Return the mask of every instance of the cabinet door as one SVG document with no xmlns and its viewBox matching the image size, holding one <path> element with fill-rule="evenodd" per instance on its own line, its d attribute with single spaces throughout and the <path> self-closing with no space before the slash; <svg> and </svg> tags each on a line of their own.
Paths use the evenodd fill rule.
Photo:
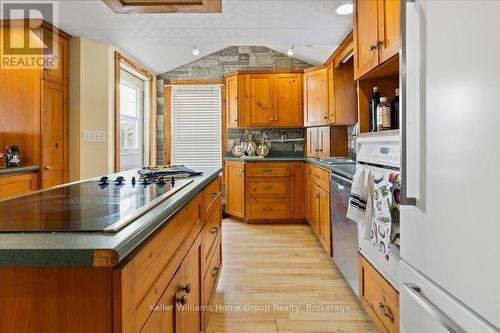
<svg viewBox="0 0 500 333">
<path fill-rule="evenodd" d="M 318 186 L 319 214 L 319 223 L 318 221 L 319 229 L 319 235 L 320 241 L 327 252 L 332 257 L 331 242 L 331 235 L 330 212 L 330 205 L 329 192 Z"/>
<path fill-rule="evenodd" d="M 245 216 L 245 164 L 242 162 L 234 162 L 226 161 L 226 168 L 225 172 L 226 176 L 226 180 L 225 184 L 226 188 L 226 212 L 231 215 L 242 218 Z"/>
<path fill-rule="evenodd" d="M 27 174 L 19 174 L 0 176 L 0 199 L 5 199 L 14 196 L 25 194 L 37 190 L 37 177 L 36 173 L 31 173 Z"/>
<path fill-rule="evenodd" d="M 44 69 L 44 79 L 58 84 L 68 86 L 68 40 L 62 36 L 49 30 L 44 30 L 44 38 L 52 42 L 52 54 L 47 57 L 46 65 Z"/>
<path fill-rule="evenodd" d="M 67 180 L 68 147 L 67 116 L 67 87 L 44 80 L 43 79 L 42 86 L 42 137 L 42 187 L 47 188 L 65 183 Z"/>
<path fill-rule="evenodd" d="M 307 157 L 315 158 L 319 157 L 318 136 L 318 128 L 307 128 L 307 149 L 306 154 L 307 152 Z"/>
<path fill-rule="evenodd" d="M 238 127 L 238 76 L 234 75 L 226 78 L 227 110 L 227 128 L 234 128 Z"/>
<path fill-rule="evenodd" d="M 378 18 L 377 13 L 378 1 L 372 0 L 354 0 L 354 22 L 353 26 L 354 38 L 355 78 L 358 79 L 377 65 L 379 60 L 378 49 L 376 45 L 378 38 Z"/>
<path fill-rule="evenodd" d="M 296 219 L 305 219 L 305 195 L 304 190 L 305 176 L 305 163 L 301 162 L 290 162 L 290 198 L 291 206 L 290 217 Z"/>
<path fill-rule="evenodd" d="M 247 123 L 249 127 L 267 126 L 271 126 L 276 123 L 273 108 L 274 108 L 273 93 L 273 74 L 246 74 L 245 87 L 247 103 L 246 111 L 247 115 Z"/>
<path fill-rule="evenodd" d="M 310 174 L 311 176 L 310 168 L 310 164 L 306 162 L 305 169 L 305 217 L 308 223 L 311 225 L 311 193 L 312 195 L 311 185 Z"/>
<path fill-rule="evenodd" d="M 378 40 L 380 41 L 379 50 L 379 64 L 387 60 L 393 56 L 399 53 L 400 45 L 399 10 L 399 0 L 378 0 Z"/>
<path fill-rule="evenodd" d="M 335 96 L 334 73 L 334 63 L 333 61 L 327 65 L 327 75 L 328 97 L 328 123 L 331 124 L 335 124 L 336 122 L 336 116 L 335 111 L 336 113 L 335 104 Z"/>
<path fill-rule="evenodd" d="M 305 100 L 304 109 L 304 120 L 305 126 L 312 126 L 325 125 L 328 120 L 328 94 L 327 73 L 325 68 L 320 69 L 309 72 L 304 75 L 305 84 L 304 85 L 304 96 Z"/>
<path fill-rule="evenodd" d="M 297 127 L 303 125 L 303 115 L 302 96 L 303 92 L 302 85 L 302 74 L 296 73 L 298 74 L 278 74 L 274 75 L 274 118 L 278 120 L 274 124 L 280 126 L 288 126 Z"/>
<path fill-rule="evenodd" d="M 334 100 L 335 116 L 336 124 L 340 125 L 353 124 L 357 123 L 356 95 L 356 91 L 354 77 L 354 60 L 352 57 L 344 63 L 342 63 L 340 58 L 334 62 L 337 64 L 334 68 L 333 80 L 334 86 L 334 92 L 335 96 Z"/>
<path fill-rule="evenodd" d="M 181 273 L 179 270 L 174 276 L 163 293 L 159 301 L 156 305 L 159 311 L 152 311 L 148 319 L 140 331 L 142 333 L 152 333 L 156 332 L 169 333 L 179 333 L 179 321 L 180 317 L 177 310 L 178 303 L 181 293 L 179 292 L 181 284 Z"/>
<path fill-rule="evenodd" d="M 319 156 L 320 158 L 329 157 L 330 155 L 330 127 L 322 127 L 318 128 L 318 150 Z"/>
<path fill-rule="evenodd" d="M 310 216 L 311 226 L 315 235 L 319 237 L 320 235 L 319 223 L 320 219 L 320 201 L 319 186 L 318 186 L 313 182 L 311 182 L 311 186 L 310 207 Z"/>
<path fill-rule="evenodd" d="M 198 237 L 187 254 L 182 263 L 180 268 L 181 280 L 179 300 L 183 300 L 187 301 L 180 304 L 179 313 L 179 324 L 181 333 L 198 333 L 202 330 L 201 311 L 201 285 L 202 281 L 201 266 L 201 244 L 200 237 Z"/>
</svg>

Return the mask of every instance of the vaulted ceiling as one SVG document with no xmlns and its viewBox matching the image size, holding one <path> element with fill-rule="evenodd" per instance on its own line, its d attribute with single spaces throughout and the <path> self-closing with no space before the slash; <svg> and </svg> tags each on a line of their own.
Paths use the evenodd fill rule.
<svg viewBox="0 0 500 333">
<path fill-rule="evenodd" d="M 335 13 L 336 7 L 350 0 L 223 0 L 221 13 L 129 14 L 116 14 L 100 0 L 66 0 L 59 2 L 59 27 L 74 36 L 82 36 L 114 45 L 157 74 L 162 73 L 231 45 L 250 46 L 266 46 L 284 54 L 290 46 L 295 45 L 295 57 L 313 64 L 323 63 L 352 28 L 352 15 L 340 16 Z M 200 49 L 200 55 L 195 57 L 191 52 L 194 45 Z"/>
</svg>

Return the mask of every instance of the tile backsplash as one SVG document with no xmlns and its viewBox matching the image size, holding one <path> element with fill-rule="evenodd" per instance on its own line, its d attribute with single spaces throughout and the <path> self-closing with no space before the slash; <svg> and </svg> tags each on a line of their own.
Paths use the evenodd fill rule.
<svg viewBox="0 0 500 333">
<path fill-rule="evenodd" d="M 268 140 L 281 140 L 283 135 L 288 139 L 305 139 L 305 130 L 300 128 L 259 128 L 257 129 L 228 129 L 227 138 L 227 149 L 229 153 L 236 138 L 240 138 L 242 142 L 246 141 L 251 134 L 254 142 L 259 143 L 263 135 L 272 152 L 304 152 L 304 141 L 278 142 L 268 142 Z"/>
</svg>

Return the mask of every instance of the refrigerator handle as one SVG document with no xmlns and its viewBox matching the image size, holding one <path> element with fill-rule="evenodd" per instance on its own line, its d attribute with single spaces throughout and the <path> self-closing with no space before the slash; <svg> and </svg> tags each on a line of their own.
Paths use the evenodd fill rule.
<svg viewBox="0 0 500 333">
<path fill-rule="evenodd" d="M 400 57 L 400 100 L 402 101 L 400 123 L 401 133 L 401 205 L 416 206 L 416 198 L 408 197 L 408 177 L 407 154 L 407 147 L 408 143 L 407 136 L 407 95 L 406 90 L 407 86 L 406 65 L 406 4 L 416 1 L 414 0 L 404 0 L 399 2 L 400 4 L 400 40 L 401 44 Z"/>
<path fill-rule="evenodd" d="M 468 333 L 463 329 L 456 323 L 447 316 L 440 310 L 436 307 L 423 295 L 421 293 L 420 287 L 413 283 L 403 283 L 403 287 L 407 290 L 410 297 L 420 305 L 424 309 L 444 327 L 448 332 L 453 333 Z"/>
</svg>

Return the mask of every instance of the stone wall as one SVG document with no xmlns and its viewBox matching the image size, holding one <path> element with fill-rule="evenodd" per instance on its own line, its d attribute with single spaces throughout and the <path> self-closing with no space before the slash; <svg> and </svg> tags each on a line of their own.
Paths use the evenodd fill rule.
<svg viewBox="0 0 500 333">
<path fill-rule="evenodd" d="M 256 69 L 302 69 L 312 66 L 312 65 L 263 46 L 232 46 L 216 52 L 160 75 L 157 78 L 157 164 L 164 164 L 164 145 L 165 141 L 164 128 L 164 80 L 194 80 L 198 79 L 211 80 L 218 80 L 223 79 L 224 74 L 237 70 Z"/>
</svg>

